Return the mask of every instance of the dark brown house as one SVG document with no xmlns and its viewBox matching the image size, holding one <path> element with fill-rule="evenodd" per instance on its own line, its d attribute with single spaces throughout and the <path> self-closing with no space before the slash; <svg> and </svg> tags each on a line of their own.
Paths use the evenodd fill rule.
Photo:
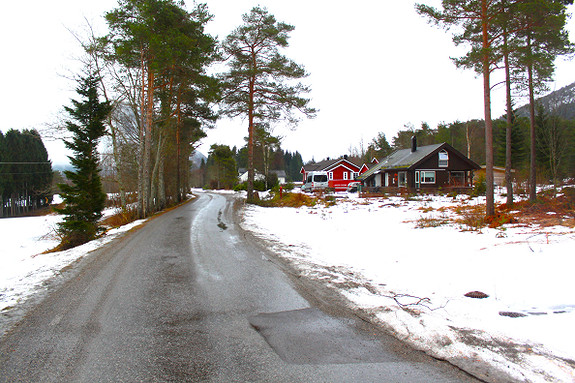
<svg viewBox="0 0 575 383">
<path fill-rule="evenodd" d="M 447 143 L 417 147 L 415 136 L 412 140 L 412 147 L 408 149 L 397 150 L 357 178 L 363 183 L 365 191 L 399 191 L 403 190 L 413 192 L 422 191 L 451 190 L 463 191 L 472 187 L 474 171 L 481 167 Z"/>
</svg>

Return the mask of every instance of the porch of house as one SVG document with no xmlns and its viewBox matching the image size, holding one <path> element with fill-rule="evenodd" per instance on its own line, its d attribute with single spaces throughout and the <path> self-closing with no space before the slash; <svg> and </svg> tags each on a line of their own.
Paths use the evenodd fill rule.
<svg viewBox="0 0 575 383">
<path fill-rule="evenodd" d="M 449 194 L 453 193 L 460 194 L 469 194 L 473 191 L 473 186 L 464 186 L 458 185 L 452 186 L 418 188 L 410 187 L 376 187 L 362 186 L 358 196 L 364 198 L 382 197 L 392 195 L 400 195 L 400 196 L 412 194 Z"/>
</svg>

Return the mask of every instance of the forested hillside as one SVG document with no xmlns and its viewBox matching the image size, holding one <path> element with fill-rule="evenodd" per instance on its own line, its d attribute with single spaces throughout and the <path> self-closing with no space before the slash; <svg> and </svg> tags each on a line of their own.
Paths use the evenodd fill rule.
<svg viewBox="0 0 575 383">
<path fill-rule="evenodd" d="M 557 182 L 568 177 L 575 177 L 575 96 L 575 82 L 537 100 L 536 117 L 536 156 L 539 182 Z M 447 142 L 479 164 L 485 165 L 485 125 L 483 120 L 472 120 L 439 124 L 435 129 L 424 123 L 418 128 L 408 125 L 398 131 L 389 143 L 382 132 L 370 142 L 363 159 L 381 158 L 395 150 L 409 147 L 412 136 L 416 136 L 419 145 L 426 145 Z M 523 179 L 527 177 L 530 157 L 530 143 L 528 105 L 515 109 L 512 130 L 512 166 L 518 178 Z M 493 121 L 494 166 L 505 167 L 505 134 L 506 126 L 505 115 Z"/>
<path fill-rule="evenodd" d="M 544 108 L 552 114 L 566 120 L 575 120 L 575 82 L 558 90 L 552 92 L 547 95 L 542 97 L 537 100 Z M 517 115 L 521 117 L 529 117 L 528 105 L 525 105 L 517 109 Z"/>
</svg>

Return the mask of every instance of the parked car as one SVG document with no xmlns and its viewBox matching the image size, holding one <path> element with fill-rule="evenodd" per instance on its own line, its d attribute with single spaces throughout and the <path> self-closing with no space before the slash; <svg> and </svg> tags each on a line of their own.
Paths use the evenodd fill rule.
<svg viewBox="0 0 575 383">
<path fill-rule="evenodd" d="M 326 190 L 329 186 L 328 176 L 327 172 L 319 171 L 317 172 L 309 172 L 305 181 L 301 188 L 302 191 L 311 191 L 311 192 L 319 190 Z"/>
<path fill-rule="evenodd" d="M 353 181 L 355 182 L 350 182 L 347 187 L 347 192 L 352 193 L 357 192 L 361 183 L 362 182 Z"/>
</svg>

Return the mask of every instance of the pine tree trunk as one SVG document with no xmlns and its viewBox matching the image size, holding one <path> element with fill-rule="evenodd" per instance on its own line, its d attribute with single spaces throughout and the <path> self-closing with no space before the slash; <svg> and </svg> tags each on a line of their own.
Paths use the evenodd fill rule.
<svg viewBox="0 0 575 383">
<path fill-rule="evenodd" d="M 122 169 L 122 164 L 119 152 L 118 132 L 111 118 L 109 118 L 108 123 L 110 130 L 110 135 L 112 139 L 112 153 L 115 165 L 116 179 L 119 189 L 121 209 L 125 211 L 127 207 L 126 192 L 123 174 Z"/>
<path fill-rule="evenodd" d="M 251 78 L 249 86 L 249 95 L 248 120 L 249 124 L 248 131 L 248 169 L 247 192 L 247 200 L 252 201 L 254 197 L 254 129 L 254 101 L 255 83 L 255 79 Z"/>
<path fill-rule="evenodd" d="M 488 9 L 487 0 L 482 0 L 482 25 L 483 47 L 484 51 L 483 56 L 483 69 L 484 91 L 485 136 L 486 152 L 486 216 L 490 217 L 495 214 L 494 199 L 493 155 L 493 139 L 491 113 L 490 80 L 490 69 L 488 49 L 490 48 L 488 30 L 489 26 L 488 19 Z"/>
<path fill-rule="evenodd" d="M 530 165 L 529 188 L 529 199 L 531 202 L 535 202 L 537 198 L 536 189 L 536 138 L 535 115 L 535 101 L 534 94 L 533 71 L 533 67 L 531 53 L 531 42 L 529 34 L 527 40 L 529 52 L 528 76 L 529 98 L 530 124 Z"/>
<path fill-rule="evenodd" d="M 145 169 L 145 150 L 146 120 L 146 70 L 144 57 L 142 52 L 141 61 L 141 69 L 142 67 L 140 90 L 140 115 L 139 138 L 138 185 L 138 209 L 140 218 L 145 218 L 147 214 L 146 204 L 147 204 Z"/>
<path fill-rule="evenodd" d="M 163 172 L 163 149 L 165 140 L 162 133 L 159 131 L 157 142 L 157 146 L 151 178 L 151 200 L 155 201 L 154 206 L 154 211 L 162 210 L 165 206 L 165 192 Z"/>
<path fill-rule="evenodd" d="M 146 83 L 141 84 L 143 92 L 142 97 L 143 109 L 142 107 L 143 119 L 143 153 L 141 163 L 142 168 L 141 175 L 141 185 L 142 189 L 141 206 L 140 208 L 142 217 L 147 217 L 150 213 L 150 209 L 152 204 L 151 189 L 151 156 L 152 134 L 154 99 L 154 83 L 155 77 L 153 71 L 147 66 L 147 73 L 142 74 Z"/>
<path fill-rule="evenodd" d="M 506 30 L 504 33 L 504 59 L 506 82 L 506 97 L 507 113 L 506 136 L 506 146 L 505 177 L 507 194 L 506 201 L 507 208 L 513 206 L 513 191 L 512 168 L 512 132 L 513 116 L 511 92 L 511 82 L 509 61 L 508 40 L 508 34 Z"/>
<path fill-rule="evenodd" d="M 465 126 L 466 141 L 467 149 L 467 157 L 470 158 L 471 158 L 471 138 L 470 133 L 469 122 L 467 122 Z"/>
<path fill-rule="evenodd" d="M 159 161 L 158 182 L 157 189 L 158 187 L 158 206 L 159 210 L 160 210 L 164 209 L 167 205 L 164 177 L 164 158 L 165 157 L 161 156 Z"/>
<path fill-rule="evenodd" d="M 11 199 L 11 216 L 14 217 L 15 217 L 17 213 L 16 209 L 17 207 L 16 199 L 16 195 L 17 194 L 13 193 Z"/>
<path fill-rule="evenodd" d="M 177 194 L 176 198 L 176 202 L 179 203 L 182 201 L 182 192 L 180 172 L 181 171 L 180 166 L 180 154 L 181 156 L 180 147 L 180 129 L 181 115 L 178 107 L 177 121 L 176 130 L 176 173 L 177 171 L 176 178 L 176 190 Z"/>
</svg>

